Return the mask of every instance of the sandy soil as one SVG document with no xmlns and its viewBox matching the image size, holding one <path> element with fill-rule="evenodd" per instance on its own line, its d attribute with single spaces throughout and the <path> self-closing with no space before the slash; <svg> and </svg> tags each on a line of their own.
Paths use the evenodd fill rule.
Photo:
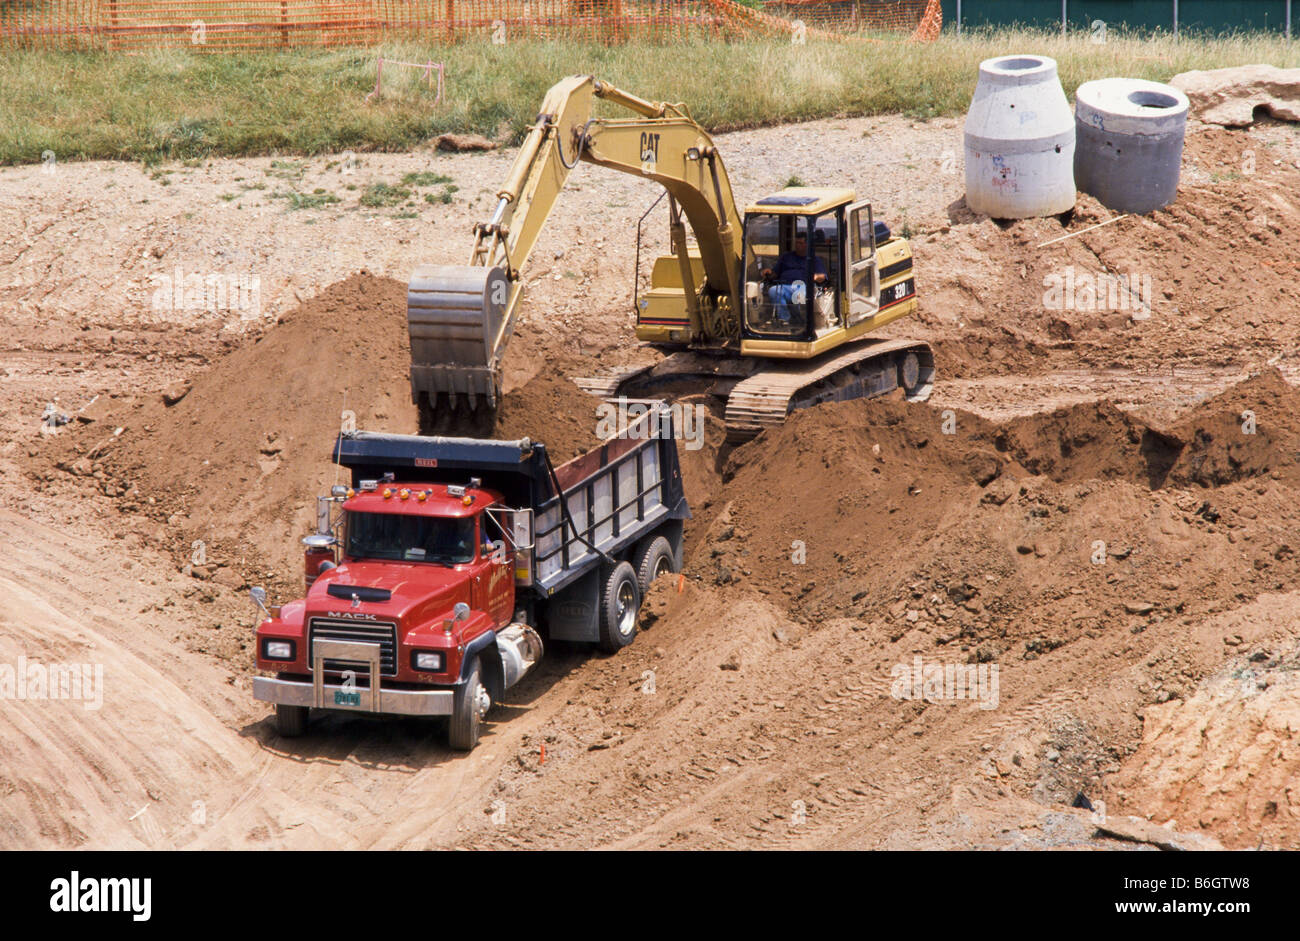
<svg viewBox="0 0 1300 941">
<path fill-rule="evenodd" d="M 0 306 L 6 338 L 0 385 L 0 536 L 7 548 L 0 662 L 95 663 L 104 667 L 102 708 L 65 701 L 7 701 L 0 713 L 4 843 L 24 847 L 1133 847 L 1101 832 L 1076 795 L 1104 804 L 1117 829 L 1193 846 L 1300 847 L 1296 697 L 1300 420 L 1300 288 L 1300 132 L 1280 124 L 1239 132 L 1193 127 L 1178 202 L 1167 211 L 1083 232 L 1111 215 L 1085 197 L 1072 217 L 998 226 L 963 209 L 959 123 L 889 118 L 832 121 L 724 135 L 718 140 L 740 198 L 750 200 L 796 176 L 869 193 L 880 217 L 913 234 L 923 311 L 899 330 L 933 342 L 941 372 L 931 404 L 851 403 L 812 410 L 735 451 L 713 420 L 704 450 L 682 453 L 693 509 L 686 582 L 655 586 L 635 645 L 609 659 L 559 645 L 499 710 L 479 750 L 456 756 L 427 723 L 324 717 L 302 741 L 278 740 L 263 706 L 250 698 L 251 582 L 285 599 L 298 585 L 296 540 L 311 519 L 310 497 L 334 478 L 327 447 L 344 409 L 363 427 L 414 431 L 406 384 L 402 282 L 417 261 L 462 261 L 512 154 L 219 161 L 156 171 L 105 163 L 0 169 Z M 509 432 L 578 446 L 595 409 L 563 379 L 655 356 L 630 340 L 636 221 L 657 195 L 644 182 L 583 167 L 540 243 L 507 375 Z M 998 666 L 998 705 L 895 698 L 894 670 L 922 662 Z M 1150 280 L 1150 312 L 1047 304 L 1045 278 L 1129 272 Z M 177 271 L 257 280 L 256 303 L 210 311 L 158 289 Z M 360 208 L 364 187 L 430 169 L 455 181 L 414 187 L 410 207 Z M 321 189 L 341 201 L 294 211 L 283 194 Z M 47 402 L 75 418 L 53 436 L 40 431 Z M 664 247 L 659 214 L 647 220 L 643 257 Z"/>
</svg>

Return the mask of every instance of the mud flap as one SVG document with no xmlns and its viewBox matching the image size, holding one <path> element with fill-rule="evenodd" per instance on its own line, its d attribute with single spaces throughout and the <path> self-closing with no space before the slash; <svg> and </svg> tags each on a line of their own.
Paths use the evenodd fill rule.
<svg viewBox="0 0 1300 941">
<path fill-rule="evenodd" d="M 547 626 L 550 639 L 579 642 L 596 642 L 599 637 L 601 575 L 600 566 L 595 568 L 549 599 L 547 603 Z"/>
</svg>

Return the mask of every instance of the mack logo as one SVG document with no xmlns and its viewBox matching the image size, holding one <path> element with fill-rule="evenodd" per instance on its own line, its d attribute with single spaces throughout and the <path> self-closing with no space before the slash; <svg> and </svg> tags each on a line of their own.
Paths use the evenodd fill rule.
<svg viewBox="0 0 1300 941">
<path fill-rule="evenodd" d="M 336 618 L 360 620 L 377 620 L 377 615 L 373 613 L 360 613 L 328 611 L 326 616 L 332 618 Z"/>
<path fill-rule="evenodd" d="M 589 605 L 583 602 L 569 601 L 559 605 L 559 612 L 562 617 L 571 618 L 580 618 L 587 617 L 590 611 Z"/>
</svg>

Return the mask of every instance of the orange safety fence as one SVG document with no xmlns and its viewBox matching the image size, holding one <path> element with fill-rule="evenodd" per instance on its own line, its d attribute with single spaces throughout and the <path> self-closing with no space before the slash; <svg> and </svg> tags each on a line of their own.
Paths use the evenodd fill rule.
<svg viewBox="0 0 1300 941">
<path fill-rule="evenodd" d="M 184 46 L 198 51 L 361 45 L 406 39 L 443 42 L 481 41 L 500 44 L 529 39 L 660 43 L 699 39 L 727 40 L 757 38 L 846 40 L 882 38 L 879 33 L 920 42 L 936 39 L 941 23 L 940 0 L 768 0 L 760 10 L 732 0 L 0 0 L 0 48 L 40 48 L 82 50 L 125 50 Z"/>
</svg>

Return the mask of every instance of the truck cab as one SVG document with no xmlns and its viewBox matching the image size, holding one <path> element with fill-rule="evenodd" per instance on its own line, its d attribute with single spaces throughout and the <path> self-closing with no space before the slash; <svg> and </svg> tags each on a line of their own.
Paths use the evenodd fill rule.
<svg viewBox="0 0 1300 941">
<path fill-rule="evenodd" d="M 257 667 L 274 673 L 282 691 L 296 693 L 283 705 L 290 733 L 301 714 L 295 709 L 376 705 L 374 711 L 398 711 L 410 714 L 450 714 L 457 686 L 468 680 L 468 667 L 487 646 L 508 642 L 519 666 L 530 665 L 541 655 L 541 641 L 527 624 L 515 624 L 515 550 L 503 532 L 501 494 L 472 480 L 465 484 L 371 480 L 355 488 L 336 488 L 325 507 L 329 522 L 305 541 L 305 598 L 275 608 L 257 630 Z M 508 663 L 496 670 L 497 658 L 485 657 L 474 695 L 485 705 L 498 698 L 527 668 L 512 676 Z M 337 505 L 337 515 L 331 515 L 328 503 Z"/>
</svg>

